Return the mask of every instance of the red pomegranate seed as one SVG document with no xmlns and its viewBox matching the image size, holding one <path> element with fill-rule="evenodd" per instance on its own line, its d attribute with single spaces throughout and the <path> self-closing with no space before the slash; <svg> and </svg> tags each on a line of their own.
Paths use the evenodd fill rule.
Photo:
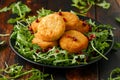
<svg viewBox="0 0 120 80">
<path fill-rule="evenodd" d="M 71 36 L 70 35 L 66 35 L 67 38 L 71 38 Z"/>
<path fill-rule="evenodd" d="M 68 21 L 64 18 L 62 19 L 66 22 Z"/>
<path fill-rule="evenodd" d="M 91 32 L 92 31 L 92 27 L 89 25 L 89 31 Z"/>
<path fill-rule="evenodd" d="M 83 52 L 81 51 L 79 51 L 78 54 L 83 54 Z"/>
<path fill-rule="evenodd" d="M 75 37 L 73 37 L 73 41 L 77 41 L 77 38 Z"/>
<path fill-rule="evenodd" d="M 95 34 L 91 34 L 89 37 L 89 40 L 92 40 L 97 37 L 96 36 Z"/>
<path fill-rule="evenodd" d="M 75 37 L 69 36 L 71 35 L 66 35 L 67 38 L 70 38 L 74 40 L 72 41 L 76 41 L 79 40 Z"/>
<path fill-rule="evenodd" d="M 62 16 L 62 12 L 58 12 L 59 15 Z"/>
<path fill-rule="evenodd" d="M 41 50 L 37 50 L 36 53 L 39 53 L 40 51 Z"/>
<path fill-rule="evenodd" d="M 58 51 L 60 50 L 56 50 L 56 53 L 60 52 Z"/>
<path fill-rule="evenodd" d="M 36 22 L 39 23 L 40 22 L 39 19 L 36 19 Z"/>
<path fill-rule="evenodd" d="M 85 27 L 87 25 L 85 21 L 83 21 L 82 25 Z"/>
</svg>

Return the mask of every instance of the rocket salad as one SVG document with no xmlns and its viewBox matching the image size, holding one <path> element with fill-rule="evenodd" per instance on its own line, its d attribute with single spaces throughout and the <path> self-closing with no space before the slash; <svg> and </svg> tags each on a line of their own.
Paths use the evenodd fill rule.
<svg viewBox="0 0 120 80">
<path fill-rule="evenodd" d="M 52 48 L 48 50 L 44 50 L 44 51 L 37 45 L 36 44 L 32 44 L 32 42 L 31 42 L 34 36 L 29 28 L 29 26 L 31 22 L 39 17 L 45 16 L 52 13 L 54 11 L 43 9 L 40 10 L 36 12 L 39 14 L 36 16 L 32 16 L 27 18 L 23 20 L 17 21 L 16 25 L 14 25 L 14 30 L 12 34 L 11 35 L 10 39 L 12 46 L 19 54 L 32 61 L 41 64 L 49 65 L 60 66 L 71 66 L 83 64 L 83 65 L 98 59 L 101 57 L 105 58 L 107 60 L 109 59 L 103 54 L 107 52 L 112 45 L 113 41 L 113 37 L 112 30 L 113 28 L 109 25 L 96 24 L 96 22 L 94 20 L 88 19 L 86 21 L 91 27 L 91 31 L 86 34 L 89 40 L 89 45 L 87 49 L 82 51 L 82 54 L 68 54 L 68 51 L 61 49 L 59 46 L 55 47 Z"/>
</svg>

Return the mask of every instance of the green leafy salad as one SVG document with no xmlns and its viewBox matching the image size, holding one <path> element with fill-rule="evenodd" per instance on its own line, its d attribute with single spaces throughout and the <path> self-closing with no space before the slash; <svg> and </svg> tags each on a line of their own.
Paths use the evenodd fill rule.
<svg viewBox="0 0 120 80">
<path fill-rule="evenodd" d="M 108 58 L 103 54 L 108 53 L 108 52 L 111 48 L 113 44 L 113 35 L 112 30 L 113 28 L 109 25 L 105 25 L 99 24 L 95 20 L 89 19 L 84 20 L 91 26 L 91 30 L 88 33 L 84 34 L 88 37 L 89 41 L 89 44 L 87 49 L 85 50 L 81 50 L 82 54 L 69 54 L 69 52 L 60 48 L 59 46 L 56 46 L 50 49 L 46 50 L 42 50 L 38 45 L 34 44 L 32 44 L 32 40 L 34 37 L 34 36 L 29 28 L 30 24 L 35 20 L 38 18 L 43 17 L 50 14 L 54 12 L 54 11 L 43 9 L 43 8 L 37 11 L 38 15 L 34 16 L 27 16 L 27 12 L 28 13 L 32 10 L 25 5 L 20 2 L 16 2 L 18 3 L 13 4 L 8 7 L 6 7 L 0 10 L 0 12 L 4 12 L 10 10 L 12 10 L 12 12 L 15 16 L 14 18 L 10 18 L 8 21 L 8 23 L 10 23 L 14 24 L 14 29 L 10 37 L 10 41 L 11 45 L 15 50 L 20 55 L 24 57 L 29 60 L 30 60 L 39 64 L 49 65 L 56 66 L 66 66 L 83 65 L 88 64 L 92 62 L 97 60 L 102 57 L 108 60 Z"/>
<path fill-rule="evenodd" d="M 100 57 L 101 56 L 107 60 L 108 58 L 104 56 L 104 53 L 111 47 L 112 43 L 112 35 L 113 37 L 112 31 L 112 27 L 109 25 L 97 25 L 94 20 L 93 22 L 91 19 L 86 20 L 89 25 L 91 25 L 91 31 L 86 34 L 86 35 L 89 39 L 89 45 L 87 49 L 82 51 L 82 54 L 68 54 L 69 52 L 60 48 L 59 46 L 56 46 L 46 51 L 43 51 L 38 45 L 34 44 L 32 44 L 32 40 L 34 37 L 34 36 L 29 29 L 29 27 L 30 23 L 39 17 L 42 17 L 52 13 L 53 11 L 42 9 L 38 11 L 38 16 L 28 17 L 27 19 L 19 21 L 18 20 L 16 25 L 14 25 L 14 30 L 12 34 L 11 35 L 11 42 L 13 45 L 13 46 L 18 53 L 26 58 L 38 63 L 47 65 L 62 66 L 77 65 L 82 64 L 86 64 Z"/>
<path fill-rule="evenodd" d="M 0 80 L 22 80 L 24 79 L 20 79 L 24 76 L 28 76 L 29 74 L 29 77 L 24 80 L 47 80 L 45 79 L 49 78 L 49 80 L 54 80 L 52 76 L 53 75 L 47 74 L 46 74 L 37 69 L 34 69 L 34 68 L 30 70 L 25 70 L 24 71 L 23 66 L 16 64 L 12 64 L 14 65 L 8 66 L 6 63 L 6 68 L 2 69 L 0 69 Z"/>
<path fill-rule="evenodd" d="M 90 9 L 94 6 L 98 6 L 104 9 L 109 9 L 110 7 L 110 3 L 109 3 L 105 0 L 72 0 L 72 2 L 73 2 L 71 6 L 72 6 L 79 10 L 79 14 L 78 12 L 77 14 L 85 16 Z"/>
</svg>

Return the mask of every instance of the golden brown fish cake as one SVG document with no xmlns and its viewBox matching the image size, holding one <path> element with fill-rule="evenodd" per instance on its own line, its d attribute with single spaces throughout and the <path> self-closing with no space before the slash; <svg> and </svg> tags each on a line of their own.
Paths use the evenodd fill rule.
<svg viewBox="0 0 120 80">
<path fill-rule="evenodd" d="M 38 27 L 38 32 L 39 38 L 40 38 L 45 41 L 54 41 L 59 39 L 64 32 L 65 30 L 65 23 L 62 17 L 57 14 L 52 14 L 48 15 L 42 18 L 41 22 L 40 23 L 40 27 Z"/>
<path fill-rule="evenodd" d="M 74 30 L 79 21 L 78 15 L 77 17 L 74 13 L 68 12 L 58 12 L 59 15 L 62 16 L 66 24 L 66 30 Z"/>
<path fill-rule="evenodd" d="M 63 49 L 64 49 L 71 53 L 77 53 L 82 50 L 87 48 L 88 44 L 88 38 L 81 33 L 81 32 L 73 30 L 68 30 L 70 31 L 66 31 L 61 38 L 59 42 L 60 43 L 60 47 Z"/>
<path fill-rule="evenodd" d="M 40 24 L 40 22 L 42 18 L 39 18 L 35 20 L 31 23 L 30 27 L 33 31 L 35 34 L 37 32 L 37 28 Z"/>
<path fill-rule="evenodd" d="M 58 45 L 58 42 L 57 41 L 49 42 L 44 41 L 41 39 L 35 37 L 34 39 L 33 37 L 32 43 L 35 44 L 39 45 L 42 49 L 52 48 L 53 47 Z"/>
<path fill-rule="evenodd" d="M 85 33 L 89 32 L 90 27 L 85 21 L 79 20 L 79 23 L 77 25 L 75 30 L 79 31 L 80 32 Z"/>
</svg>

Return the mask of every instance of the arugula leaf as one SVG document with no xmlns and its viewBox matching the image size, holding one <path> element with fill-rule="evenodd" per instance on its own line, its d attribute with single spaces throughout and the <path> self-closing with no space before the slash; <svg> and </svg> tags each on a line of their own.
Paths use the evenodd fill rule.
<svg viewBox="0 0 120 80">
<path fill-rule="evenodd" d="M 6 7 L 0 9 L 0 13 L 9 11 L 10 10 L 14 7 L 15 3 L 12 3 L 10 6 Z"/>
<path fill-rule="evenodd" d="M 5 43 L 5 41 L 1 41 L 0 44 L 1 45 Z"/>
<path fill-rule="evenodd" d="M 120 18 L 118 17 L 117 17 L 114 19 L 118 22 L 120 22 Z"/>
<path fill-rule="evenodd" d="M 41 9 L 37 11 L 38 15 L 38 17 L 43 17 L 52 13 L 53 13 L 53 11 L 42 8 L 43 9 Z"/>
<path fill-rule="evenodd" d="M 48 77 L 52 80 L 53 80 L 53 79 L 52 75 L 50 78 L 50 74 L 45 74 L 39 70 L 38 69 L 34 69 L 34 68 L 30 70 L 25 71 L 27 70 L 23 70 L 23 66 L 17 65 L 19 64 L 14 64 L 10 66 L 9 67 L 6 63 L 6 68 L 4 69 L 0 69 L 0 80 L 14 80 L 19 79 L 23 76 L 25 76 L 30 74 L 32 75 L 25 80 L 44 80 Z M 5 72 L 4 73 L 4 74 L 1 73 Z"/>
<path fill-rule="evenodd" d="M 24 19 L 27 13 L 29 13 L 31 10 L 28 6 L 24 4 L 20 1 L 16 3 L 12 3 L 10 6 L 2 8 L 1 10 L 0 8 L 0 12 L 5 12 L 11 10 L 12 10 L 12 14 L 16 14 L 18 16 L 14 18 L 10 18 L 8 21 L 8 23 L 12 23 L 10 24 L 16 23 L 16 22 Z"/>
<path fill-rule="evenodd" d="M 110 3 L 109 3 L 104 0 L 102 3 L 97 3 L 96 5 L 103 8 L 104 9 L 108 9 L 110 7 Z"/>
<path fill-rule="evenodd" d="M 27 5 L 21 3 L 23 2 L 18 2 L 15 4 L 14 5 L 12 8 L 12 12 L 13 14 L 17 14 L 18 16 L 23 17 L 26 13 L 31 11 L 31 9 L 27 7 Z"/>
<path fill-rule="evenodd" d="M 104 0 L 72 0 L 72 2 L 73 2 L 71 6 L 72 6 L 78 9 L 79 11 L 79 15 L 81 15 L 85 16 L 89 10 L 90 10 L 92 6 L 96 5 L 103 8 L 104 9 L 108 9 L 110 7 L 110 3 L 109 3 Z"/>
<path fill-rule="evenodd" d="M 110 72 L 110 75 L 108 79 L 109 80 L 120 80 L 120 68 L 119 67 L 114 69 Z"/>
<path fill-rule="evenodd" d="M 0 34 L 0 38 L 1 37 L 9 36 L 9 34 Z M 5 43 L 5 41 L 1 41 L 0 44 L 1 45 Z"/>
<path fill-rule="evenodd" d="M 5 36 L 9 36 L 9 34 L 0 34 L 0 37 Z"/>
<path fill-rule="evenodd" d="M 114 45 L 113 49 L 119 49 L 120 47 L 120 42 L 116 42 Z"/>
<path fill-rule="evenodd" d="M 12 8 L 5 7 L 1 9 L 0 10 L 0 14 L 2 12 L 6 12 L 10 10 Z"/>
</svg>

